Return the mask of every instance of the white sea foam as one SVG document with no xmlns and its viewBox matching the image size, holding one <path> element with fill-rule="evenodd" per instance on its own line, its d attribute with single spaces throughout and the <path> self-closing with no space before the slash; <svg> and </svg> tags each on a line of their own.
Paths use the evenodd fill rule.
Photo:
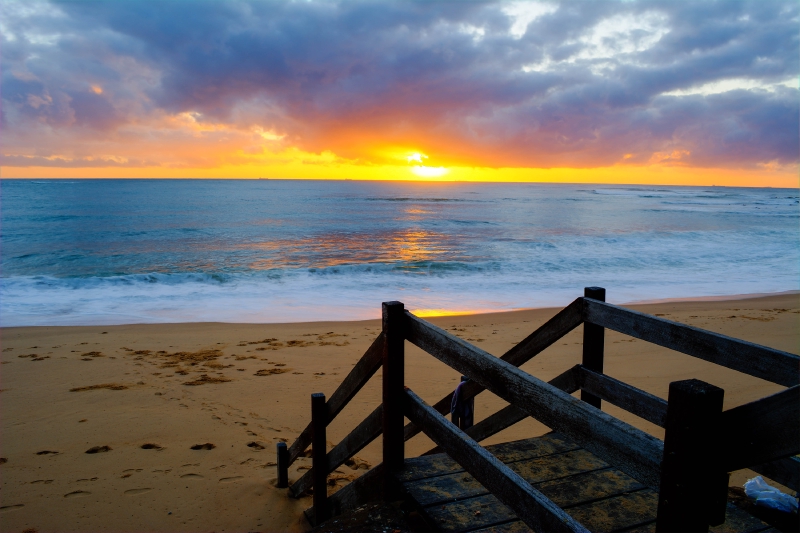
<svg viewBox="0 0 800 533">
<path fill-rule="evenodd" d="M 0 326 L 218 321 L 227 322 L 285 322 L 379 318 L 381 301 L 400 300 L 411 310 L 492 311 L 566 305 L 590 285 L 605 286 L 611 302 L 778 292 L 799 289 L 798 191 L 709 188 L 433 184 L 429 185 L 280 182 L 81 182 L 69 187 L 49 187 L 4 180 L 2 276 L 0 280 Z"/>
</svg>

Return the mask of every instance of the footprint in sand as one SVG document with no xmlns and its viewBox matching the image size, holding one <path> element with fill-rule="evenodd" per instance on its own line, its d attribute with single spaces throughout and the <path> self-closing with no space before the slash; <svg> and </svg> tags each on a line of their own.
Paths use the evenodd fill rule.
<svg viewBox="0 0 800 533">
<path fill-rule="evenodd" d="M 41 483 L 48 484 L 52 483 L 54 481 L 51 479 L 49 480 L 36 480 L 29 483 L 32 484 L 37 484 Z"/>
<path fill-rule="evenodd" d="M 91 493 L 87 491 L 75 491 L 64 495 L 64 498 L 69 498 L 82 497 L 86 496 L 91 495 Z"/>
<path fill-rule="evenodd" d="M 56 455 L 60 453 L 60 452 L 48 450 L 44 450 L 42 451 L 36 452 L 36 455 L 47 455 L 51 454 Z"/>
<path fill-rule="evenodd" d="M 218 481 L 221 483 L 229 483 L 234 482 L 238 480 L 243 479 L 243 476 L 235 476 L 231 477 L 222 478 Z"/>
<path fill-rule="evenodd" d="M 216 447 L 214 444 L 210 443 L 205 443 L 203 444 L 198 444 L 191 446 L 192 451 L 193 450 L 210 450 L 215 448 Z"/>
<path fill-rule="evenodd" d="M 133 489 L 127 490 L 123 493 L 126 495 L 136 495 L 145 493 L 150 491 L 154 489 L 151 488 L 140 488 L 136 489 Z"/>
<path fill-rule="evenodd" d="M 141 446 L 141 449 L 147 449 L 145 450 L 154 449 L 160 451 L 164 449 L 163 447 L 157 444 L 153 443 L 146 443 Z"/>
<path fill-rule="evenodd" d="M 3 513 L 11 511 L 20 509 L 24 507 L 24 504 L 16 504 L 14 505 L 0 506 L 0 513 Z"/>
<path fill-rule="evenodd" d="M 204 479 L 204 476 L 194 473 L 189 473 L 180 476 L 181 479 L 192 479 L 197 480 Z"/>
<path fill-rule="evenodd" d="M 104 453 L 112 450 L 112 448 L 106 445 L 102 446 L 95 446 L 87 450 L 86 451 L 85 453 L 89 454 Z"/>
<path fill-rule="evenodd" d="M 257 441 L 254 441 L 249 443 L 248 442 L 247 446 L 255 450 L 261 450 L 265 449 L 266 446 L 262 443 Z"/>
</svg>

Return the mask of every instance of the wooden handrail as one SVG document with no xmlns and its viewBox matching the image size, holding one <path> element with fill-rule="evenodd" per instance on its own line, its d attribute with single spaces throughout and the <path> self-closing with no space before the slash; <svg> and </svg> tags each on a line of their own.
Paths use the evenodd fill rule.
<svg viewBox="0 0 800 533">
<path fill-rule="evenodd" d="M 513 405 L 509 405 L 464 431 L 469 436 L 474 440 L 479 442 L 513 425 L 529 416 L 525 411 Z M 578 390 L 575 377 L 575 366 L 552 379 L 547 383 L 569 394 Z M 442 452 L 438 446 L 422 454 L 429 455 Z"/>
<path fill-rule="evenodd" d="M 591 452 L 612 464 L 635 479 L 652 488 L 659 487 L 660 466 L 664 443 L 654 437 L 615 418 L 481 350 L 406 311 L 407 326 L 407 339 L 446 364 L 460 372 L 510 403 L 520 408 L 552 429 L 569 436 Z"/>
<path fill-rule="evenodd" d="M 576 365 L 575 371 L 578 388 L 585 390 L 604 400 L 663 428 L 665 423 L 667 407 L 667 401 L 606 375 L 595 372 L 581 365 Z"/>
<path fill-rule="evenodd" d="M 800 385 L 796 385 L 788 389 L 753 402 L 722 412 L 722 426 L 721 450 L 723 467 L 727 472 L 790 456 L 800 453 L 800 429 L 797 424 L 800 419 Z"/>
<path fill-rule="evenodd" d="M 577 327 L 583 322 L 583 298 L 578 298 L 572 302 L 532 333 L 505 353 L 500 359 L 518 367 L 527 362 Z M 462 397 L 465 401 L 475 397 L 486 389 L 473 381 L 464 385 L 461 390 Z M 442 414 L 449 413 L 453 394 L 452 391 L 433 405 L 433 409 Z M 404 437 L 406 441 L 418 434 L 421 430 L 412 423 L 408 423 L 404 429 Z"/>
<path fill-rule="evenodd" d="M 332 472 L 365 447 L 381 434 L 382 427 L 383 405 L 381 404 L 371 413 L 337 445 L 327 454 L 327 467 L 326 476 Z M 297 498 L 313 485 L 314 469 L 308 471 L 290 487 L 290 494 Z"/>
<path fill-rule="evenodd" d="M 584 321 L 591 323 L 723 366 L 788 387 L 795 385 L 800 381 L 800 357 L 796 355 L 697 328 L 658 317 L 652 316 L 588 298 L 584 298 Z"/>
<path fill-rule="evenodd" d="M 404 310 L 400 302 L 385 303 L 383 330 L 327 401 L 318 397 L 314 418 L 320 434 L 382 366 L 395 364 L 393 393 L 388 398 L 395 415 L 387 418 L 384 408 L 388 388 L 384 382 L 384 401 L 328 453 L 316 454 L 314 465 L 288 491 L 297 498 L 313 485 L 322 485 L 326 476 L 386 431 L 397 435 L 384 444 L 384 460 L 395 466 L 381 471 L 383 478 L 402 466 L 402 442 L 423 431 L 439 445 L 425 454 L 445 451 L 514 511 L 529 527 L 576 532 L 586 530 L 477 443 L 530 416 L 571 438 L 596 455 L 656 491 L 664 478 L 662 459 L 665 445 L 658 439 L 570 395 L 577 390 L 596 407 L 603 399 L 659 426 L 667 425 L 668 402 L 602 373 L 602 328 L 606 328 L 791 388 L 720 414 L 719 471 L 751 467 L 778 481 L 797 485 L 800 478 L 800 458 L 788 456 L 800 453 L 800 434 L 796 422 L 800 417 L 800 356 L 784 352 L 605 303 L 599 300 L 602 289 L 590 288 L 584 297 L 576 299 L 499 359 Z M 460 391 L 466 401 L 487 389 L 511 404 L 463 432 L 442 416 L 450 410 L 451 392 L 431 407 L 409 390 L 402 391 L 402 347 L 404 338 L 469 378 Z M 584 347 L 584 364 L 574 366 L 547 383 L 517 369 L 582 323 L 596 329 L 590 348 Z M 284 470 L 307 449 L 314 433 L 312 420 L 288 450 L 281 449 Z M 387 352 L 387 330 L 392 330 L 394 351 Z M 387 312 L 396 308 L 397 320 L 388 321 Z M 319 509 L 328 510 L 332 505 L 320 500 Z M 411 422 L 402 428 L 403 413 Z M 315 475 L 315 470 L 325 470 L 324 475 Z M 587 360 L 598 368 L 585 367 Z M 384 491 L 391 490 L 385 480 Z"/>
<path fill-rule="evenodd" d="M 383 345 L 383 334 L 381 333 L 373 342 L 326 403 L 328 411 L 329 424 L 380 368 Z M 289 449 L 289 462 L 287 467 L 293 463 L 308 447 L 311 443 L 312 437 L 312 425 L 310 422 Z"/>
<path fill-rule="evenodd" d="M 507 466 L 473 440 L 469 438 L 439 413 L 428 405 L 409 389 L 405 389 L 405 415 L 416 424 L 470 474 L 490 491 L 502 502 L 514 511 L 521 520 L 535 531 L 588 533 L 588 530 Z"/>
</svg>

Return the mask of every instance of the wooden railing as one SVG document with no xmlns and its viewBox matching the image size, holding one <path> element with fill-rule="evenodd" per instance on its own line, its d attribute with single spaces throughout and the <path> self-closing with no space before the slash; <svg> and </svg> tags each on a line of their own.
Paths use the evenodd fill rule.
<svg viewBox="0 0 800 533">
<path fill-rule="evenodd" d="M 605 289 L 587 287 L 584 298 L 578 298 L 499 359 L 404 310 L 402 302 L 383 303 L 383 330 L 327 402 L 320 393 L 312 396 L 312 421 L 290 447 L 278 444 L 278 486 L 288 486 L 287 468 L 314 442 L 312 468 L 291 486 L 290 493 L 297 497 L 313 487 L 314 498 L 313 519 L 319 524 L 332 513 L 374 497 L 397 498 L 391 475 L 403 469 L 405 441 L 422 431 L 438 445 L 429 453 L 445 451 L 534 530 L 584 531 L 582 526 L 476 443 L 530 416 L 576 441 L 580 445 L 659 493 L 657 531 L 703 531 L 724 520 L 728 472 L 748 467 L 798 491 L 799 462 L 793 455 L 800 452 L 800 360 L 798 356 L 605 303 Z M 695 379 L 671 383 L 667 401 L 603 374 L 604 332 L 606 328 L 789 387 L 775 395 L 723 412 L 721 389 Z M 430 407 L 404 385 L 404 343 L 406 339 L 469 378 L 460 391 L 465 401 L 488 389 L 511 404 L 462 432 L 442 416 L 450 410 L 452 392 Z M 383 402 L 327 454 L 325 428 L 382 365 Z M 584 323 L 583 361 L 547 383 L 517 368 Z M 327 499 L 326 476 L 383 433 L 383 463 Z M 666 429 L 664 442 L 599 410 L 604 400 Z M 365 490 L 369 481 L 381 483 L 382 491 Z M 581 400 L 570 395 L 580 389 Z M 404 416 L 412 422 L 403 427 Z"/>
</svg>

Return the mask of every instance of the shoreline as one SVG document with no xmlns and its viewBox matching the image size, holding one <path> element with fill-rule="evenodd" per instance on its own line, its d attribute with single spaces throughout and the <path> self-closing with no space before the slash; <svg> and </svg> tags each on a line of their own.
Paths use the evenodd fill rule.
<svg viewBox="0 0 800 533">
<path fill-rule="evenodd" d="M 126 326 L 166 325 L 207 324 L 252 325 L 307 325 L 337 323 L 359 323 L 380 320 L 379 316 L 374 318 L 353 320 L 322 320 L 279 322 L 232 322 L 210 321 L 160 322 L 137 322 L 113 324 L 104 323 L 98 324 L 66 324 L 7 326 L 0 325 L 0 332 L 17 328 L 55 328 L 107 327 Z M 800 295 L 800 290 L 789 290 L 784 291 L 761 293 L 741 293 L 726 295 L 708 295 L 692 297 L 682 297 L 655 299 L 635 300 L 622 303 L 608 302 L 623 307 L 631 307 L 662 304 L 681 303 L 719 302 L 745 300 L 784 296 Z M 490 316 L 531 311 L 542 311 L 550 309 L 560 310 L 574 300 L 568 300 L 561 307 L 555 306 L 529 307 L 506 310 L 481 310 L 473 312 L 444 311 L 440 314 L 430 314 L 429 310 L 423 309 L 418 311 L 407 309 L 419 317 L 427 319 Z"/>
<path fill-rule="evenodd" d="M 292 499 L 275 486 L 275 447 L 278 442 L 292 443 L 310 420 L 310 393 L 321 392 L 330 396 L 380 332 L 380 319 L 362 321 L 253 324 L 203 323 L 78 326 L 35 326 L 2 328 L 0 447 L 3 502 L 1 530 L 159 532 L 211 530 L 262 531 L 308 531 L 302 511 L 311 506 L 311 498 Z M 785 389 L 780 386 L 607 330 L 605 368 L 607 374 L 664 399 L 671 381 L 697 378 L 725 389 L 725 410 Z M 790 293 L 734 300 L 688 301 L 629 305 L 642 312 L 793 353 L 800 347 L 800 293 Z M 496 356 L 501 356 L 562 308 L 543 308 L 496 313 L 432 317 L 425 319 Z M 431 404 L 458 385 L 460 374 L 406 342 L 406 384 Z M 582 360 L 582 327 L 578 327 L 520 368 L 546 381 Z M 329 447 L 339 442 L 381 402 L 380 376 L 376 374 L 328 428 Z M 353 466 L 342 466 L 329 478 L 337 490 L 381 461 L 381 438 L 360 451 Z M 490 444 L 541 435 L 549 429 L 530 418 L 482 442 Z M 602 410 L 661 439 L 662 429 L 604 402 Z M 488 392 L 475 400 L 476 423 L 508 404 Z M 426 436 L 420 434 L 405 444 L 406 457 L 417 456 L 432 447 Z M 290 467 L 290 480 L 297 480 L 311 464 L 311 458 L 301 458 Z M 732 474 L 731 485 L 740 485 L 755 474 L 745 469 Z M 87 453 L 90 449 L 107 447 L 107 453 Z"/>
</svg>

